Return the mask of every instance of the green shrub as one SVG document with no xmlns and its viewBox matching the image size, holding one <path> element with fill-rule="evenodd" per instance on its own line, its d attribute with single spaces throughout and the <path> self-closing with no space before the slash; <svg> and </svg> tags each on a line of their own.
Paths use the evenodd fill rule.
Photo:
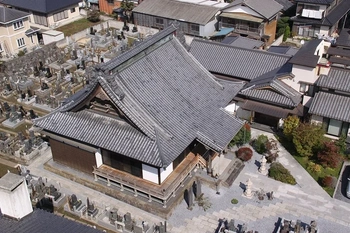
<svg viewBox="0 0 350 233">
<path fill-rule="evenodd" d="M 25 55 L 25 51 L 21 50 L 20 50 L 17 55 L 20 57 Z"/>
<path fill-rule="evenodd" d="M 248 161 L 252 158 L 253 152 L 250 148 L 246 147 L 243 147 L 239 149 L 236 154 L 238 158 L 242 160 L 243 161 Z"/>
<path fill-rule="evenodd" d="M 271 164 L 268 175 L 272 178 L 276 180 L 280 181 L 284 183 L 295 185 L 296 183 L 296 182 L 295 178 L 291 175 L 289 170 L 287 169 L 281 164 L 277 162 L 275 162 Z"/>
<path fill-rule="evenodd" d="M 298 127 L 293 131 L 292 138 L 293 143 L 297 152 L 300 156 L 312 156 L 315 154 L 313 153 L 317 148 L 321 148 L 321 146 L 324 140 L 324 133 L 325 133 L 321 126 L 315 124 L 305 123 L 300 123 Z"/>
<path fill-rule="evenodd" d="M 330 176 L 326 176 L 322 178 L 322 186 L 325 187 L 332 187 L 333 182 L 333 178 Z"/>
<path fill-rule="evenodd" d="M 262 154 L 266 152 L 267 152 L 267 148 L 266 145 L 268 141 L 268 137 L 265 135 L 259 135 L 257 139 L 255 140 L 253 146 L 254 144 L 254 148 L 258 153 Z"/>
<path fill-rule="evenodd" d="M 307 166 L 307 170 L 313 173 L 320 173 L 322 169 L 322 167 L 318 164 L 314 164 L 316 163 L 309 161 L 311 162 L 308 162 Z"/>
<path fill-rule="evenodd" d="M 231 200 L 232 205 L 233 204 L 238 204 L 238 200 L 234 198 Z"/>
<path fill-rule="evenodd" d="M 294 131 L 299 125 L 300 120 L 299 119 L 297 116 L 293 115 L 294 116 L 289 116 L 284 120 L 283 127 L 283 133 L 288 140 L 292 140 L 292 136 Z"/>
</svg>

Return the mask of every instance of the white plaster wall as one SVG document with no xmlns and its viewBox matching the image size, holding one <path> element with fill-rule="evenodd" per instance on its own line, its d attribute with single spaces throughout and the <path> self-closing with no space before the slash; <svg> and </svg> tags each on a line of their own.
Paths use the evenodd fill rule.
<svg viewBox="0 0 350 233">
<path fill-rule="evenodd" d="M 215 20 L 211 21 L 205 25 L 204 26 L 202 25 L 199 26 L 199 35 L 202 37 L 207 37 L 212 36 L 215 30 L 215 25 L 217 22 L 216 18 Z"/>
<path fill-rule="evenodd" d="M 227 166 L 223 166 L 224 155 L 222 153 L 220 156 L 216 156 L 212 161 L 212 171 L 213 176 L 219 175 L 218 176 L 222 174 L 223 171 L 226 167 Z"/>
<path fill-rule="evenodd" d="M 97 168 L 101 166 L 103 164 L 102 160 L 102 156 L 100 148 L 97 148 L 99 149 L 95 152 L 95 156 L 96 164 Z"/>
<path fill-rule="evenodd" d="M 311 67 L 307 67 L 293 64 L 292 73 L 296 76 L 292 79 L 283 79 L 283 82 L 290 86 L 294 89 L 299 92 L 300 86 L 300 82 L 303 82 L 312 84 L 317 80 L 316 69 Z"/>
<path fill-rule="evenodd" d="M 150 181 L 154 183 L 158 184 L 158 169 L 154 167 L 144 164 L 142 164 L 142 173 L 143 179 Z"/>
<path fill-rule="evenodd" d="M 312 106 L 311 105 L 311 104 L 313 97 L 308 96 L 304 95 L 303 98 L 303 103 L 302 101 L 303 106 L 308 107 Z"/>
<path fill-rule="evenodd" d="M 236 116 L 242 119 L 244 119 L 250 121 L 251 115 L 251 111 L 245 110 L 240 107 L 237 109 Z"/>
<path fill-rule="evenodd" d="M 43 33 L 42 36 L 43 34 L 43 40 L 45 45 L 50 44 L 50 43 L 59 41 L 64 39 L 64 33 L 60 33 L 60 34 L 55 36 L 51 35 L 48 35 Z"/>
<path fill-rule="evenodd" d="M 235 114 L 236 110 L 237 111 L 239 107 L 236 103 L 232 103 L 228 105 L 224 108 L 225 110 L 226 111 L 231 114 Z"/>
<path fill-rule="evenodd" d="M 23 183 L 16 188 L 16 189 L 11 192 L 7 190 L 1 189 L 0 190 L 0 208 L 2 213 L 6 215 L 10 216 L 14 218 L 19 219 L 27 215 L 33 211 L 27 186 L 25 181 L 23 177 Z"/>
<path fill-rule="evenodd" d="M 237 5 L 239 6 L 234 6 L 227 9 L 223 10 L 223 12 L 238 13 L 243 13 L 258 17 L 262 18 L 262 16 L 257 13 L 249 8 L 245 6 L 243 6 Z"/>
<path fill-rule="evenodd" d="M 161 172 L 160 174 L 161 178 L 161 182 L 162 182 L 170 175 L 173 170 L 173 163 L 172 163 L 167 167 L 166 168 L 166 169 L 161 168 Z"/>
<path fill-rule="evenodd" d="M 331 33 L 329 29 L 330 29 L 329 26 L 321 26 L 320 29 L 320 35 L 330 35 Z"/>
</svg>

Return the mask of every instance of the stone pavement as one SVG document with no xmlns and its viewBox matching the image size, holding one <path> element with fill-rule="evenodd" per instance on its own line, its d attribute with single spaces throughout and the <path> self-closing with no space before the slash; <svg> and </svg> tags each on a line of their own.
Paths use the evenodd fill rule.
<svg viewBox="0 0 350 233">
<path fill-rule="evenodd" d="M 230 188 L 221 187 L 219 196 L 214 191 L 206 187 L 202 188 L 204 195 L 209 198 L 212 205 L 206 212 L 197 205 L 192 211 L 188 210 L 185 202 L 181 203 L 176 209 L 168 221 L 169 225 L 169 231 L 172 233 L 188 232 L 195 233 L 212 233 L 217 230 L 219 223 L 219 219 L 234 219 L 236 224 L 241 224 L 246 223 L 249 230 L 254 230 L 262 233 L 273 232 L 276 224 L 279 218 L 283 218 L 294 220 L 299 219 L 308 224 L 313 220 L 317 221 L 319 228 L 321 232 L 338 233 L 346 233 L 350 232 L 350 204 L 339 201 L 331 198 L 283 147 L 279 143 L 279 156 L 278 161 L 291 171 L 292 175 L 296 178 L 298 184 L 294 186 L 282 183 L 269 178 L 259 173 L 257 163 L 261 159 L 261 155 L 254 153 L 252 160 L 246 164 L 243 170 Z M 262 189 L 266 192 L 274 191 L 274 199 L 259 201 L 255 195 L 252 199 L 246 198 L 243 194 L 243 187 L 249 177 L 253 183 L 253 190 L 258 191 Z M 269 137 L 273 137 L 272 134 L 252 129 L 252 138 L 256 137 L 261 134 L 265 134 Z M 231 204 L 231 198 L 236 198 L 239 202 L 235 205 Z"/>
<path fill-rule="evenodd" d="M 186 232 L 197 233 L 213 233 L 218 229 L 219 219 L 235 219 L 236 225 L 246 223 L 249 230 L 255 230 L 261 233 L 273 232 L 277 221 L 281 218 L 295 220 L 300 219 L 307 224 L 312 220 L 317 220 L 320 232 L 330 232 L 345 233 L 350 232 L 350 204 L 331 198 L 313 179 L 284 148 L 279 145 L 280 150 L 278 159 L 285 167 L 289 169 L 298 182 L 295 186 L 285 184 L 271 179 L 259 173 L 257 163 L 261 159 L 261 155 L 254 153 L 252 160 L 246 163 L 244 168 L 230 188 L 220 187 L 220 196 L 214 190 L 203 184 L 202 191 L 211 203 L 211 207 L 206 211 L 197 205 L 192 211 L 188 210 L 185 201 L 181 202 L 168 221 L 168 232 L 175 233 Z M 68 195 L 74 193 L 85 203 L 87 197 L 101 208 L 108 206 L 116 207 L 123 213 L 130 212 L 135 219 L 152 223 L 158 223 L 165 220 L 139 209 L 57 175 L 44 169 L 43 164 L 51 159 L 51 151 L 47 150 L 28 167 L 32 174 L 47 178 L 48 183 L 55 184 L 60 190 Z M 274 191 L 274 199 L 259 201 L 255 195 L 251 200 L 243 195 L 243 187 L 249 177 L 253 183 L 253 191 L 258 191 L 262 188 L 267 192 Z M 272 134 L 252 129 L 252 138 L 262 133 L 273 138 Z M 231 204 L 231 198 L 236 198 L 239 202 L 235 205 Z"/>
<path fill-rule="evenodd" d="M 44 182 L 47 178 L 48 185 L 53 184 L 59 191 L 68 195 L 74 194 L 86 204 L 87 197 L 98 207 L 102 210 L 107 207 L 116 207 L 120 213 L 124 213 L 131 212 L 132 218 L 138 221 L 145 221 L 151 224 L 149 225 L 165 221 L 163 219 L 135 207 L 120 201 L 116 199 L 94 190 L 77 183 L 73 181 L 60 176 L 44 169 L 43 164 L 50 160 L 52 157 L 51 151 L 52 150 L 48 149 L 32 163 L 27 167 L 33 175 L 39 176 L 43 177 Z M 79 172 L 77 172 L 78 177 L 79 176 Z"/>
</svg>

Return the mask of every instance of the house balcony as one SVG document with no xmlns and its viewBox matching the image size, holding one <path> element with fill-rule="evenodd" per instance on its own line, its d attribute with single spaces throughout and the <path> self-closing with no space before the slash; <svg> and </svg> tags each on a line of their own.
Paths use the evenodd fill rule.
<svg viewBox="0 0 350 233">
<path fill-rule="evenodd" d="M 189 153 L 184 159 L 163 182 L 159 185 L 141 178 L 134 176 L 130 174 L 113 168 L 104 164 L 97 168 L 95 166 L 93 173 L 96 181 L 101 180 L 107 182 L 107 186 L 114 186 L 120 189 L 120 191 L 128 191 L 132 193 L 136 196 L 140 195 L 148 199 L 149 202 L 155 201 L 162 204 L 165 209 L 168 201 L 173 197 L 175 197 L 177 191 L 181 189 L 188 178 L 190 178 L 194 169 L 199 165 L 203 165 L 203 158 L 192 153 Z"/>
<path fill-rule="evenodd" d="M 260 29 L 256 27 L 252 27 L 248 25 L 242 24 L 236 24 L 222 23 L 222 27 L 230 27 L 234 28 L 233 32 L 242 35 L 240 34 L 246 35 L 255 39 L 260 39 L 261 35 L 260 34 L 261 29 Z"/>
</svg>

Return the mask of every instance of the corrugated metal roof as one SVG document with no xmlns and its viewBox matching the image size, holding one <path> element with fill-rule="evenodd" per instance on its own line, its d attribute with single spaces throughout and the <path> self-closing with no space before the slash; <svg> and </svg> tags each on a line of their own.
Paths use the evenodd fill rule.
<svg viewBox="0 0 350 233">
<path fill-rule="evenodd" d="M 194 39 L 191 44 L 190 53 L 208 70 L 215 73 L 222 74 L 247 80 L 251 80 L 256 78 L 285 64 L 290 58 L 290 56 L 286 55 L 272 53 L 265 51 L 253 49 L 248 49 L 240 48 L 216 42 L 207 41 L 207 40 Z"/>
<path fill-rule="evenodd" d="M 317 85 L 321 87 L 338 90 L 341 91 L 349 92 L 350 94 L 350 70 L 348 69 L 344 69 L 336 68 L 332 67 L 329 72 L 328 75 L 321 75 L 317 81 Z"/>
<path fill-rule="evenodd" d="M 77 5 L 82 0 L 2 0 L 2 4 L 9 5 L 15 7 L 17 7 L 21 9 L 30 10 L 34 12 L 38 12 L 48 14 L 46 13 L 51 13 L 55 11 L 63 9 L 70 6 Z"/>
<path fill-rule="evenodd" d="M 346 96 L 344 96 L 323 92 L 318 92 L 313 99 L 308 113 L 320 116 L 338 120 L 348 122 L 350 122 L 350 97 Z"/>
<path fill-rule="evenodd" d="M 223 10 L 228 9 L 234 6 L 238 5 L 243 4 L 247 6 L 253 10 L 267 19 L 269 19 L 273 16 L 275 15 L 283 9 L 283 6 L 277 2 L 273 0 L 235 0 L 229 5 L 223 8 Z"/>
<path fill-rule="evenodd" d="M 71 109 L 86 98 L 87 93 L 92 93 L 91 90 L 79 94 L 78 100 L 71 100 L 68 107 L 63 106 L 60 110 L 34 121 L 35 125 L 59 134 L 68 134 L 77 139 L 93 145 L 112 150 L 159 167 L 169 164 L 191 143 L 195 140 L 203 140 L 206 145 L 216 150 L 223 150 L 241 127 L 244 122 L 226 113 L 223 109 L 234 97 L 242 87 L 244 83 L 233 83 L 222 85 L 190 55 L 177 39 L 171 36 L 173 31 L 165 29 L 152 37 L 157 38 L 146 41 L 122 55 L 99 67 L 102 71 L 117 70 L 118 66 L 128 61 L 129 65 L 110 76 L 99 77 L 96 84 L 90 86 L 100 85 L 115 104 L 135 126 L 139 131 L 128 126 L 121 125 L 118 121 L 102 116 L 91 115 L 85 111 L 81 113 L 64 112 Z M 151 47 L 155 50 L 145 52 L 147 48 L 159 42 L 163 45 Z M 159 149 L 161 149 L 163 156 L 159 155 Z M 168 40 L 164 40 L 164 36 L 169 36 Z M 139 59 L 130 59 L 137 55 Z M 162 148 L 158 148 L 156 144 L 160 144 Z M 71 128 L 65 130 L 65 126 Z M 127 140 L 126 144 L 123 140 Z"/>
<path fill-rule="evenodd" d="M 252 49 L 256 49 L 262 47 L 264 44 L 264 42 L 257 40 L 251 39 L 246 37 L 238 36 L 234 38 L 237 38 L 233 41 L 229 43 L 225 43 L 225 39 L 230 37 L 231 36 L 227 37 L 222 41 L 220 42 L 222 43 L 241 48 Z"/>
<path fill-rule="evenodd" d="M 295 0 L 295 2 L 311 3 L 314 4 L 321 4 L 328 5 L 334 1 L 336 0 Z"/>
<path fill-rule="evenodd" d="M 26 233 L 30 232 L 41 233 L 76 233 L 80 232 L 89 233 L 102 233 L 102 231 L 95 229 L 91 227 L 69 219 L 45 211 L 40 209 L 35 209 L 32 213 L 26 216 L 19 220 L 11 219 L 0 215 L 0 232 L 9 233 Z"/>
<path fill-rule="evenodd" d="M 30 14 L 25 12 L 14 9 L 9 8 L 2 6 L 0 6 L 0 24 L 5 24 L 12 21 L 26 17 L 29 17 Z"/>
<path fill-rule="evenodd" d="M 143 0 L 142 3 L 133 9 L 133 13 L 138 13 L 175 20 L 188 22 L 197 24 L 204 25 L 213 20 L 215 15 L 219 10 L 219 8 L 191 3 L 177 1 L 175 0 Z"/>
</svg>

